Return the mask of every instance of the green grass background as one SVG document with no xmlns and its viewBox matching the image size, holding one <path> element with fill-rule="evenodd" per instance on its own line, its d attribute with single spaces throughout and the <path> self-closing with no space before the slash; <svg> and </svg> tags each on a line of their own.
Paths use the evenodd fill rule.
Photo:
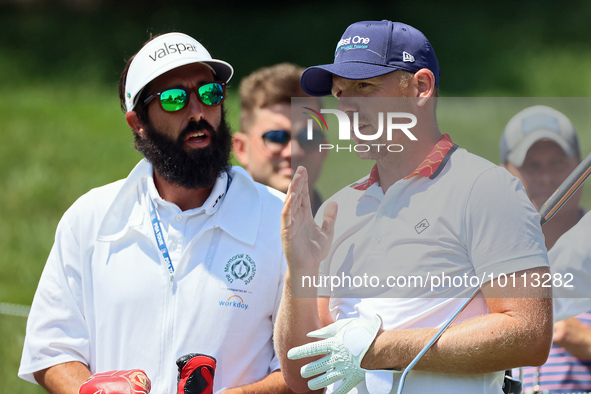
<svg viewBox="0 0 591 394">
<path fill-rule="evenodd" d="M 306 65 L 330 62 L 334 46 L 347 24 L 360 20 L 390 19 L 404 21 L 423 29 L 435 47 L 443 70 L 439 111 L 440 127 L 460 145 L 497 163 L 499 138 L 506 121 L 520 109 L 540 102 L 558 107 L 571 117 L 580 134 L 583 153 L 591 150 L 590 116 L 591 76 L 591 27 L 587 17 L 591 12 L 591 2 L 581 1 L 561 3 L 533 1 L 513 2 L 455 1 L 453 5 L 434 0 L 405 5 L 384 1 L 296 2 L 207 2 L 94 1 L 100 6 L 78 9 L 65 6 L 66 1 L 15 1 L 0 4 L 0 198 L 0 302 L 29 305 L 53 241 L 56 225 L 64 211 L 81 195 L 92 188 L 125 177 L 141 156 L 133 150 L 131 133 L 120 110 L 116 90 L 117 79 L 126 58 L 137 50 L 150 31 L 182 30 L 199 38 L 217 57 L 230 61 L 236 69 L 227 104 L 230 125 L 237 130 L 239 111 L 237 88 L 240 78 L 257 68 L 286 60 Z M 24 336 L 25 318 L 0 314 L 0 394 L 30 394 L 42 392 L 39 388 L 16 377 Z M 360 163 L 346 155 L 330 154 L 318 186 L 325 198 L 343 185 L 368 173 L 371 163 Z M 584 205 L 591 207 L 590 193 L 584 193 Z"/>
</svg>

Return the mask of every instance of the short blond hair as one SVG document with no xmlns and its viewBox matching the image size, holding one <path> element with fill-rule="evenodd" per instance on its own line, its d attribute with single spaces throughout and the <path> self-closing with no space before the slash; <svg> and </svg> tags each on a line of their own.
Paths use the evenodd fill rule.
<svg viewBox="0 0 591 394">
<path fill-rule="evenodd" d="M 262 68 L 250 74 L 241 81 L 239 91 L 240 91 L 241 105 L 240 126 L 242 132 L 248 132 L 254 121 L 257 110 L 271 105 L 280 104 L 291 104 L 291 97 L 311 97 L 304 93 L 299 82 L 304 69 L 294 64 L 288 63 L 281 63 L 276 65 Z"/>
</svg>

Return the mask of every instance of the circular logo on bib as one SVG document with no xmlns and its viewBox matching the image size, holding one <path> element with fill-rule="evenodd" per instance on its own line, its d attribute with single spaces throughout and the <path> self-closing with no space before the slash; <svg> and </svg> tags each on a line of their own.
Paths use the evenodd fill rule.
<svg viewBox="0 0 591 394">
<path fill-rule="evenodd" d="M 256 265 L 253 259 L 249 255 L 241 253 L 243 254 L 238 254 L 232 257 L 227 263 L 224 270 L 226 274 L 226 278 L 229 283 L 232 283 L 236 280 L 242 280 L 246 284 L 250 283 L 254 277 L 256 273 Z"/>
</svg>

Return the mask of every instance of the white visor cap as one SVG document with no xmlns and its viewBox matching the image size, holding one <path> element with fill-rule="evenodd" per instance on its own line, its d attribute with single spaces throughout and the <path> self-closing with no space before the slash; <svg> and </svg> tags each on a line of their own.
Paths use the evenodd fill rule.
<svg viewBox="0 0 591 394">
<path fill-rule="evenodd" d="M 202 63 L 211 68 L 217 81 L 226 83 L 231 79 L 234 70 L 230 64 L 221 60 L 213 59 L 205 47 L 196 40 L 186 34 L 175 32 L 161 35 L 150 41 L 137 53 L 130 66 L 128 71 L 125 88 L 125 97 L 127 112 L 132 111 L 137 103 L 140 93 L 145 86 L 159 76 L 173 69 L 192 63 Z"/>
<path fill-rule="evenodd" d="M 517 168 L 522 166 L 529 150 L 535 143 L 541 140 L 551 140 L 560 146 L 568 157 L 580 157 L 580 148 L 577 133 L 573 125 L 568 117 L 554 108 L 542 105 L 536 105 L 525 109 L 516 114 L 507 124 L 503 133 L 500 144 L 501 160 L 502 163 L 512 162 Z"/>
</svg>

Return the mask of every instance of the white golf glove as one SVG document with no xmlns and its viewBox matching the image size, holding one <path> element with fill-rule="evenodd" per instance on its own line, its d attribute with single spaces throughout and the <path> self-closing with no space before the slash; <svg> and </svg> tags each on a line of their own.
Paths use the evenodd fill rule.
<svg viewBox="0 0 591 394">
<path fill-rule="evenodd" d="M 292 360 L 319 355 L 326 354 L 323 358 L 305 365 L 301 369 L 300 373 L 304 379 L 324 373 L 324 374 L 308 381 L 308 387 L 312 390 L 318 390 L 338 381 L 342 380 L 341 384 L 332 394 L 343 394 L 349 392 L 362 381 L 366 380 L 366 385 L 370 394 L 381 394 L 390 393 L 393 385 L 393 375 L 401 371 L 387 370 L 367 370 L 360 367 L 361 362 L 367 351 L 373 342 L 381 326 L 381 318 L 376 315 L 373 319 L 369 320 L 358 318 L 343 319 L 325 327 L 307 334 L 307 337 L 324 338 L 323 341 L 314 342 L 290 349 L 287 355 Z"/>
</svg>

